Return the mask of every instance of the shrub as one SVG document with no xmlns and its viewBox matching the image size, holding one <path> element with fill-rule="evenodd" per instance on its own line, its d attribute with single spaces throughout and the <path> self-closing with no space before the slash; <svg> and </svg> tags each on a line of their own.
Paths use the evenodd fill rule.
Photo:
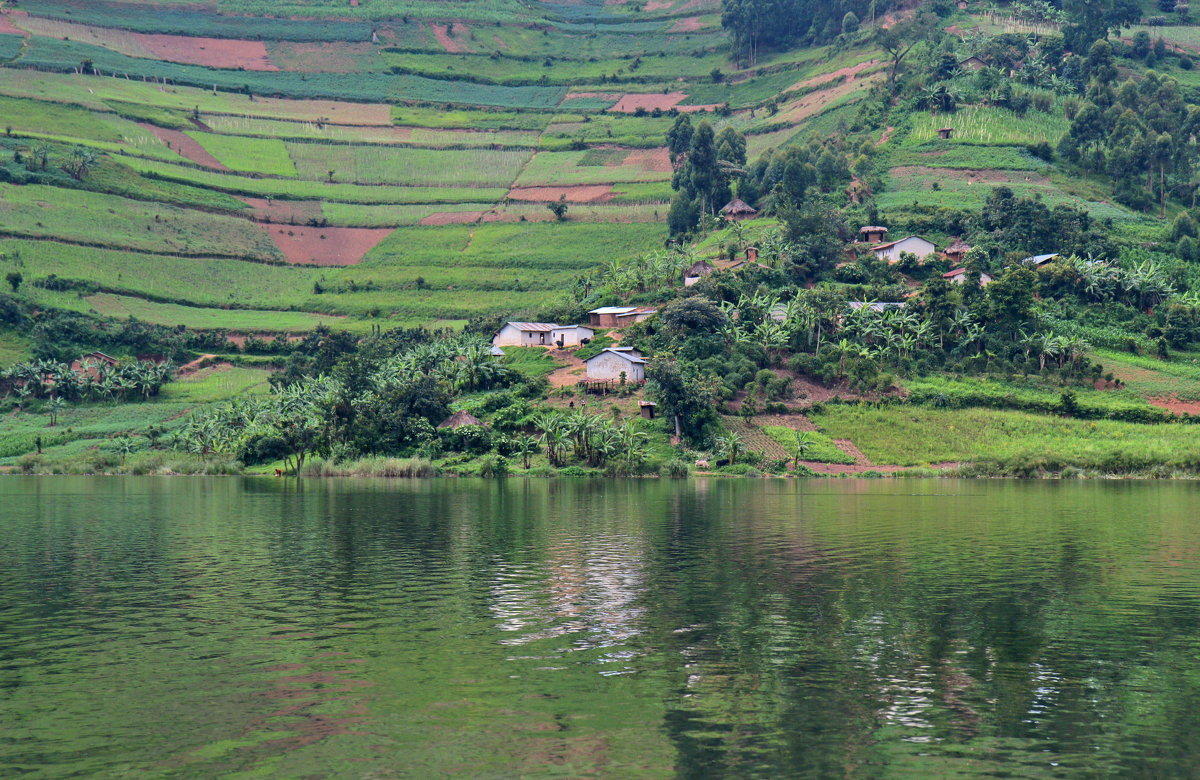
<svg viewBox="0 0 1200 780">
<path fill-rule="evenodd" d="M 686 478 L 690 476 L 691 472 L 689 464 L 681 458 L 675 458 L 665 463 L 662 467 L 661 471 L 662 475 L 671 478 Z"/>
</svg>

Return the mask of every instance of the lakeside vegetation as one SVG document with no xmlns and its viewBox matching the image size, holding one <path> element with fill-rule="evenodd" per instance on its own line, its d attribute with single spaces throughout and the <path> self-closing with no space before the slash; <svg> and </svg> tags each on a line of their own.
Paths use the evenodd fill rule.
<svg viewBox="0 0 1200 780">
<path fill-rule="evenodd" d="M 6 362 L 73 361 L 93 350 L 180 365 L 201 359 L 212 393 L 190 370 L 149 399 L 60 399 L 75 409 L 176 408 L 153 437 L 149 422 L 94 438 L 51 430 L 45 399 L 18 380 L 5 399 L 15 418 L 7 465 L 16 466 L 40 424 L 49 433 L 23 469 L 167 469 L 187 430 L 231 400 L 240 432 L 281 415 L 281 399 L 303 400 L 316 431 L 311 450 L 241 441 L 181 454 L 182 471 L 211 456 L 219 472 L 242 466 L 345 473 L 850 473 L 969 460 L 979 473 L 1149 473 L 1194 471 L 1186 442 L 1200 381 L 1193 355 L 1200 337 L 1200 231 L 1194 211 L 1197 118 L 1189 25 L 1135 27 L 1132 40 L 1117 33 L 1144 18 L 1132 8 L 1103 4 L 1044 19 L 1045 9 L 1003 5 L 1029 32 L 1001 32 L 984 12 L 935 1 L 912 9 L 856 2 L 838 11 L 804 1 L 727 3 L 700 13 L 684 4 L 547 6 L 535 14 L 506 0 L 446 5 L 373 3 L 326 18 L 306 2 L 293 20 L 253 2 L 223 3 L 222 12 L 141 1 L 83 7 L 56 0 L 29 0 L 0 27 L 0 108 L 7 118 L 0 142 L 0 269 L 9 284 L 0 305 Z M 461 382 L 455 372 L 505 320 L 584 322 L 588 309 L 606 305 L 654 306 L 656 318 L 555 355 L 512 351 L 493 366 L 505 377 L 496 388 Z M 341 433 L 346 409 L 324 397 L 370 409 L 370 394 L 401 392 L 377 376 L 382 367 L 443 349 L 424 411 L 404 418 L 392 439 Z M 576 387 L 578 362 L 619 338 L 648 357 L 648 385 L 597 398 Z M 855 240 L 860 225 L 887 225 L 892 239 L 919 233 L 942 250 L 958 237 L 973 248 L 964 255 L 881 262 Z M 987 435 L 899 451 L 879 440 L 952 419 L 977 420 Z M 585 407 L 596 429 L 564 448 L 553 444 L 553 414 L 571 420 Z M 441 417 L 467 410 L 486 426 L 475 438 L 436 432 Z M 735 197 L 759 210 L 753 219 L 729 223 L 718 214 Z M 682 272 L 702 259 L 717 271 L 684 288 Z M 953 264 L 967 267 L 964 285 L 942 280 Z M 657 402 L 657 419 L 640 418 L 642 400 Z M 1032 267 L 1021 260 L 1050 252 L 1058 258 Z"/>
</svg>

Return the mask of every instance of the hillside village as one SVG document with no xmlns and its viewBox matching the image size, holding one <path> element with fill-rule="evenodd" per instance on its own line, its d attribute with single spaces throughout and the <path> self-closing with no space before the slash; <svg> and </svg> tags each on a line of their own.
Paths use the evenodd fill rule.
<svg viewBox="0 0 1200 780">
<path fill-rule="evenodd" d="M 796 4 L 811 26 L 769 21 L 774 10 L 703 0 L 532 8 L 514 1 L 407 6 L 379 0 L 278 18 L 246 0 L 182 9 L 155 1 L 23 0 L 0 8 L 0 152 L 3 385 L 11 415 L 0 428 L 0 468 L 31 470 L 354 470 L 394 460 L 423 473 L 742 474 L 876 473 L 929 468 L 966 474 L 1185 474 L 1200 462 L 1187 430 L 1200 405 L 1200 284 L 1195 172 L 1200 121 L 1191 15 L 1114 5 L 1067 12 L 1037 3 L 919 3 L 838 12 Z M 965 419 L 976 435 L 929 438 Z"/>
</svg>

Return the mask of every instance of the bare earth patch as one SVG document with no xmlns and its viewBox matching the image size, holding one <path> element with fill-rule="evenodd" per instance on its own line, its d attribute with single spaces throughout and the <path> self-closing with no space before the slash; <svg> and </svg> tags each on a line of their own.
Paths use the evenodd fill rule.
<svg viewBox="0 0 1200 780">
<path fill-rule="evenodd" d="M 613 106 L 609 110 L 615 112 L 632 113 L 640 108 L 650 112 L 655 109 L 668 110 L 687 98 L 687 94 L 682 92 L 671 92 L 666 94 L 656 93 L 627 93 Z"/>
<path fill-rule="evenodd" d="M 461 42 L 454 39 L 454 37 L 450 34 L 448 25 L 430 23 L 430 27 L 438 43 L 447 53 L 464 53 L 469 51 L 469 48 Z M 467 32 L 467 28 L 459 22 L 455 25 L 460 35 Z"/>
<path fill-rule="evenodd" d="M 571 352 L 563 350 L 553 349 L 548 352 L 552 358 L 561 363 L 566 363 L 562 367 L 549 374 L 547 378 L 552 387 L 574 387 L 581 379 L 585 378 L 586 364 Z"/>
<path fill-rule="evenodd" d="M 222 171 L 231 170 L 210 154 L 195 140 L 181 131 L 163 128 L 147 123 L 138 123 L 140 127 L 155 135 L 172 149 L 190 161 L 209 168 Z"/>
<path fill-rule="evenodd" d="M 879 79 L 878 74 L 872 74 L 861 79 L 853 79 L 844 81 L 830 88 L 808 93 L 779 114 L 778 121 L 796 124 L 820 113 L 831 103 L 856 91 L 865 91 L 869 84 Z"/>
<path fill-rule="evenodd" d="M 879 64 L 877 60 L 871 60 L 845 67 L 828 73 L 820 74 L 793 84 L 789 89 L 794 90 L 808 88 L 824 84 L 844 78 L 853 79 L 862 71 Z"/>
<path fill-rule="evenodd" d="M 644 11 L 650 12 L 669 9 L 673 4 L 673 0 L 649 0 L 643 8 Z"/>
<path fill-rule="evenodd" d="M 14 11 L 10 11 L 0 14 L 0 34 L 14 34 L 29 37 L 30 33 L 15 26 L 11 20 L 10 16 L 28 15 L 23 12 Z"/>
<path fill-rule="evenodd" d="M 393 228 L 352 228 L 324 227 L 320 228 L 273 224 L 266 224 L 262 226 L 267 231 L 290 264 L 328 266 L 347 266 L 359 263 L 365 254 L 381 242 L 392 232 Z"/>
<path fill-rule="evenodd" d="M 253 71 L 275 71 L 279 70 L 270 60 L 265 43 L 261 41 L 210 38 L 136 33 L 135 37 L 142 46 L 154 54 L 157 58 L 169 61 L 219 68 L 233 69 L 240 68 Z"/>
<path fill-rule="evenodd" d="M 283 70 L 296 70 L 312 72 L 325 72 L 350 73 L 364 70 L 363 63 L 376 49 L 371 43 L 359 43 L 341 42 L 335 47 L 325 43 L 291 42 L 274 42 L 270 50 L 273 62 Z"/>
<path fill-rule="evenodd" d="M 636 150 L 631 152 L 625 157 L 623 164 L 627 166 L 636 166 L 648 171 L 669 173 L 673 171 L 668 151 L 665 146 L 660 148 Z"/>
<path fill-rule="evenodd" d="M 320 219 L 322 215 L 321 203 L 316 201 L 268 200 L 264 198 L 244 197 L 238 197 L 254 210 L 253 218 L 258 221 L 280 223 L 296 223 L 303 224 L 313 219 Z"/>
<path fill-rule="evenodd" d="M 1149 403 L 1155 406 L 1166 410 L 1176 415 L 1200 415 L 1200 401 L 1183 401 L 1173 396 L 1169 397 L 1158 397 L 1148 399 Z"/>
<path fill-rule="evenodd" d="M 463 224 L 476 222 L 483 218 L 486 212 L 480 211 L 465 211 L 461 212 L 439 212 L 431 214 L 423 218 L 419 222 L 420 225 L 440 225 Z"/>
<path fill-rule="evenodd" d="M 677 21 L 666 31 L 669 33 L 682 33 L 700 31 L 704 26 L 701 17 L 687 17 Z"/>
<path fill-rule="evenodd" d="M 599 185 L 581 185 L 562 187 L 516 187 L 510 190 L 507 197 L 512 200 L 538 202 L 550 202 L 557 201 L 563 197 L 569 202 L 583 203 L 598 202 L 604 202 L 612 199 L 615 195 L 611 185 L 603 184 Z"/>
</svg>

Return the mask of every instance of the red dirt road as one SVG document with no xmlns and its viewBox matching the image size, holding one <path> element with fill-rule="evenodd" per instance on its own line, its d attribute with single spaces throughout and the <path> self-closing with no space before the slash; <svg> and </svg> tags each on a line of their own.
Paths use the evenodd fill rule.
<svg viewBox="0 0 1200 780">
<path fill-rule="evenodd" d="M 275 224 L 262 224 L 290 264 L 326 266 L 349 266 L 361 262 L 363 256 L 381 242 L 392 232 L 393 228 L 349 228 L 327 227 L 318 228 Z"/>
<path fill-rule="evenodd" d="M 220 171 L 228 171 L 231 170 L 210 154 L 196 141 L 181 131 L 163 128 L 147 123 L 138 123 L 138 125 L 169 145 L 174 150 L 187 159 L 200 165 Z"/>
</svg>

